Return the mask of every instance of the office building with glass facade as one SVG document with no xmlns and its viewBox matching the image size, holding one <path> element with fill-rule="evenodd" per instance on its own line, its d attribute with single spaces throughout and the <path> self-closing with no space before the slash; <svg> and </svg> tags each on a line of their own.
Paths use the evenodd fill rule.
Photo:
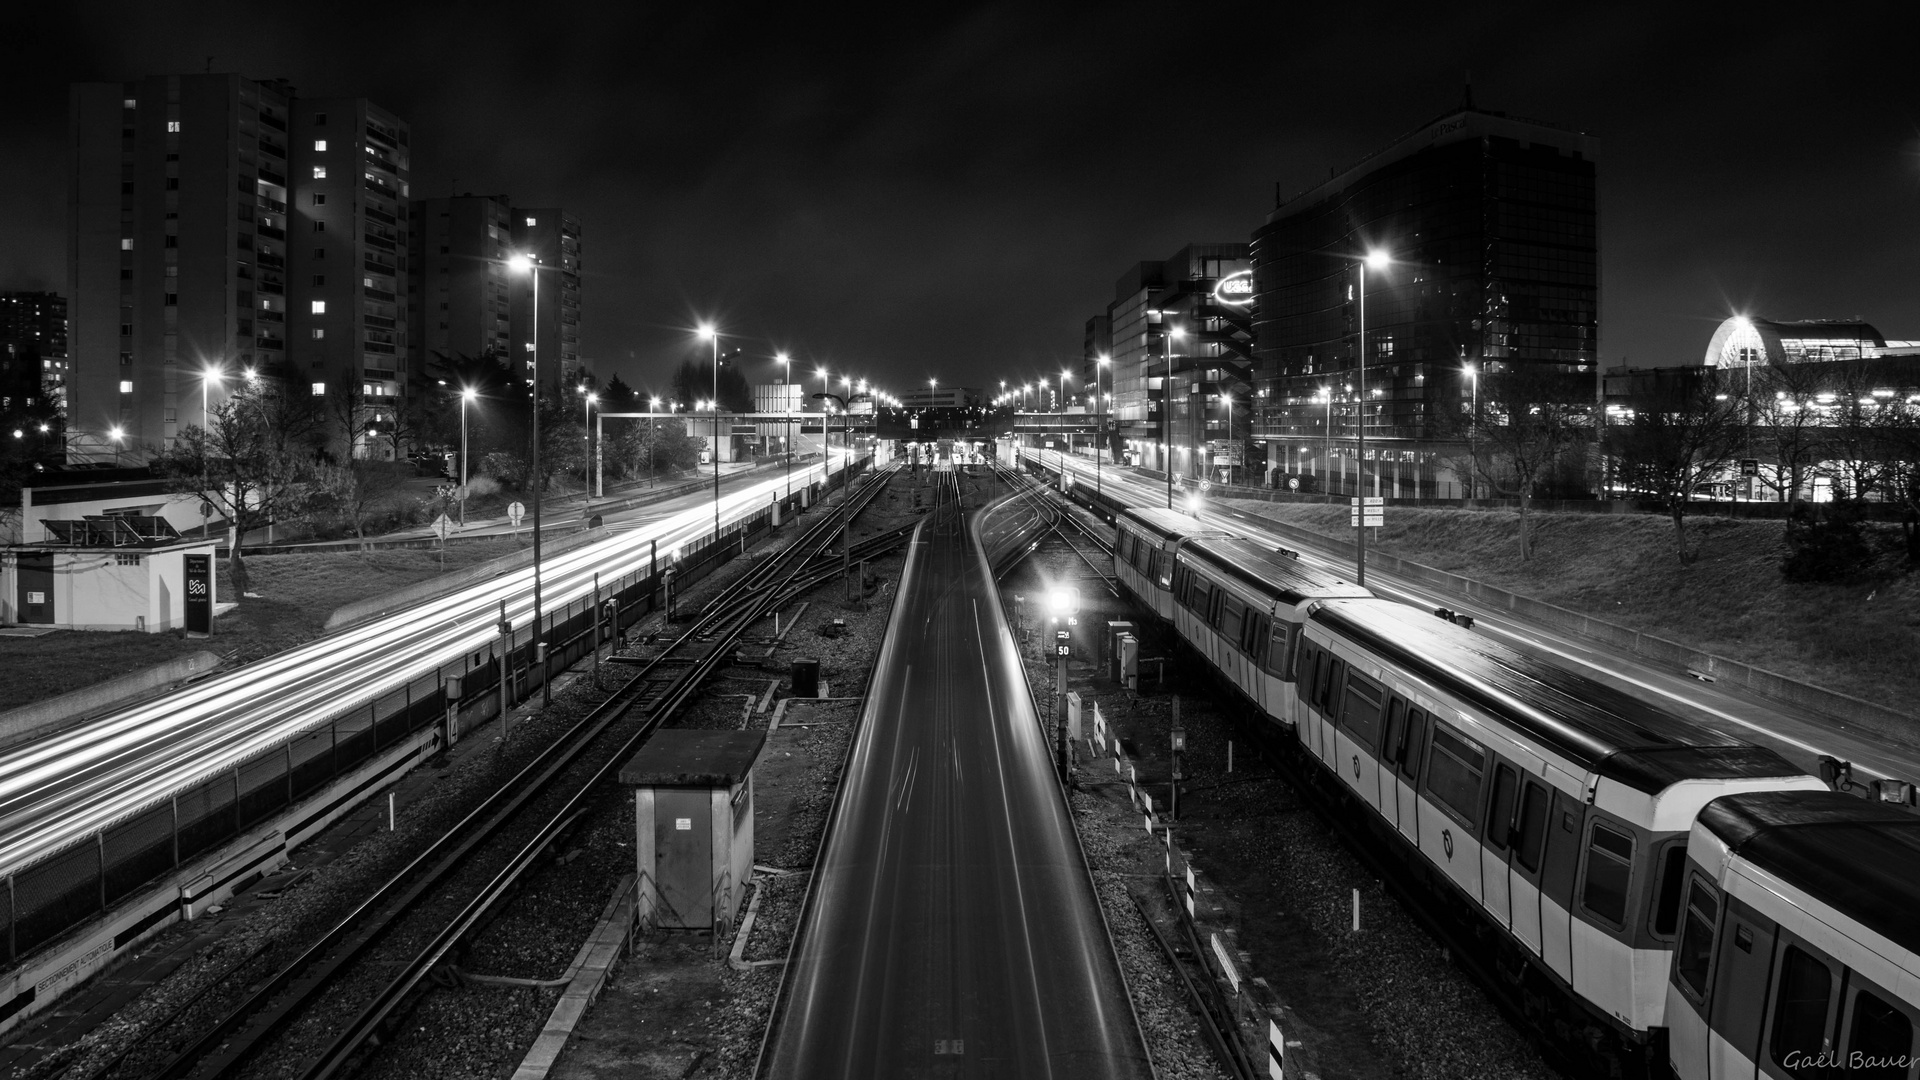
<svg viewBox="0 0 1920 1080">
<path fill-rule="evenodd" d="M 1321 490 L 1353 492 L 1357 476 L 1355 433 L 1365 424 L 1371 495 L 1450 498 L 1462 493 L 1439 451 L 1453 419 L 1472 399 L 1475 373 L 1538 364 L 1566 377 L 1569 391 L 1591 404 L 1597 392 L 1598 251 L 1593 139 L 1561 127 L 1473 109 L 1470 105 L 1440 117 L 1306 192 L 1281 202 L 1252 237 L 1253 324 L 1257 370 L 1255 438 L 1267 444 L 1267 478 L 1277 484 L 1292 475 Z M 1384 251 L 1392 262 L 1366 274 L 1364 311 L 1367 346 L 1364 397 L 1360 383 L 1358 260 L 1370 251 Z"/>
</svg>

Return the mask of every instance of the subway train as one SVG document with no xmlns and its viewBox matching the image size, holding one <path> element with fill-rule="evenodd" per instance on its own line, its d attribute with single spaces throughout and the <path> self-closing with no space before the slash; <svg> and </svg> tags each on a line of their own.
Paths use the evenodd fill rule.
<svg viewBox="0 0 1920 1080">
<path fill-rule="evenodd" d="M 1799 990 L 1741 976 L 1715 1000 L 1689 996 L 1673 960 L 1683 921 L 1717 909 L 1711 896 L 1696 907 L 1691 882 L 1731 897 L 1727 855 L 1710 856 L 1702 828 L 1729 831 L 1747 804 L 1920 820 L 1829 789 L 1777 754 L 1413 607 L 1388 601 L 1286 552 L 1164 510 L 1130 509 L 1116 516 L 1115 572 L 1120 582 L 1268 718 L 1269 743 L 1311 764 L 1316 781 L 1422 883 L 1434 901 L 1491 946 L 1499 976 L 1541 1033 L 1577 1055 L 1601 1054 L 1619 1071 L 1658 1075 L 1670 1067 L 1683 1078 L 1829 1075 L 1753 1064 L 1753 1052 L 1709 1073 L 1699 1048 Z M 1872 999 L 1911 1022 L 1919 1015 L 1911 928 L 1904 938 L 1857 937 L 1822 954 L 1841 967 L 1875 957 L 1885 994 Z M 1908 922 L 1920 926 L 1920 852 L 1908 831 L 1903 863 L 1894 857 L 1899 844 L 1883 843 L 1888 858 L 1907 869 Z M 1825 910 L 1791 902 L 1770 908 L 1768 926 L 1820 920 Z M 1869 1045 L 1881 1051 L 1899 1041 L 1892 1019 L 1879 1019 Z M 1847 890 L 1808 886 L 1832 908 Z M 1694 1020 L 1669 1021 L 1684 1001 Z"/>
</svg>

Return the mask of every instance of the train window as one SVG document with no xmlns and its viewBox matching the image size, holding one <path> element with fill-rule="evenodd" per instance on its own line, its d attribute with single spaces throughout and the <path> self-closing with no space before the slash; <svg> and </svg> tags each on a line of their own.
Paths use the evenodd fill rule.
<svg viewBox="0 0 1920 1080">
<path fill-rule="evenodd" d="M 1428 768 L 1427 791 L 1444 807 L 1470 825 L 1478 809 L 1485 757 L 1483 749 L 1445 725 L 1436 724 L 1433 729 L 1431 754 Z"/>
<path fill-rule="evenodd" d="M 1688 896 L 1685 922 L 1675 951 L 1675 973 L 1695 1001 L 1703 1000 L 1706 993 L 1719 904 L 1718 897 L 1712 886 L 1695 874 Z"/>
<path fill-rule="evenodd" d="M 1329 652 L 1322 654 L 1322 665 L 1316 676 L 1319 689 L 1317 702 L 1323 713 L 1329 717 L 1337 715 L 1341 686 L 1345 677 L 1346 663 Z"/>
<path fill-rule="evenodd" d="M 1913 1024 L 1905 1014 L 1867 990 L 1857 989 L 1854 993 L 1845 1047 L 1848 1077 L 1871 1078 L 1875 1080 L 1900 1080 L 1908 1075 L 1908 1068 L 1913 1060 Z"/>
<path fill-rule="evenodd" d="M 1403 745 L 1406 705 L 1403 699 L 1394 696 L 1389 703 L 1381 744 L 1381 759 L 1389 765 L 1398 763 L 1404 749 Z"/>
<path fill-rule="evenodd" d="M 1256 659 L 1261 656 L 1261 647 L 1267 638 L 1269 618 L 1262 614 L 1253 614 L 1245 619 L 1244 628 L 1240 636 L 1239 645 L 1241 651 Z"/>
<path fill-rule="evenodd" d="M 1287 672 L 1287 666 L 1289 635 L 1289 626 L 1284 622 L 1277 621 L 1272 624 L 1268 650 L 1268 661 L 1267 665 L 1269 669 L 1284 676 Z"/>
<path fill-rule="evenodd" d="M 1400 745 L 1400 771 L 1410 784 L 1418 779 L 1422 745 L 1428 723 L 1428 715 L 1425 710 L 1410 707 L 1407 714 L 1406 729 Z"/>
<path fill-rule="evenodd" d="M 1496 849 L 1504 851 L 1509 845 L 1513 821 L 1513 814 L 1518 784 L 1517 775 L 1512 767 L 1503 764 L 1496 767 L 1492 795 L 1488 804 L 1485 835 L 1490 845 Z"/>
<path fill-rule="evenodd" d="M 1350 676 L 1347 685 L 1348 690 L 1342 712 L 1342 724 L 1357 742 L 1371 749 L 1376 745 L 1380 716 L 1383 687 L 1356 672 Z"/>
<path fill-rule="evenodd" d="M 1528 782 L 1521 801 L 1515 857 L 1528 872 L 1536 872 L 1540 869 L 1543 846 L 1547 834 L 1550 802 L 1546 788 L 1537 783 Z"/>
<path fill-rule="evenodd" d="M 1238 647 L 1244 627 L 1246 608 L 1242 602 L 1222 592 L 1218 594 L 1216 626 L 1223 638 Z"/>
<path fill-rule="evenodd" d="M 1784 950 L 1775 992 L 1770 1049 L 1774 1062 L 1789 1075 L 1798 1078 L 1810 1078 L 1824 1074 L 1823 1059 L 1828 1048 L 1828 1021 L 1833 983 L 1832 972 L 1818 957 L 1789 944 Z"/>
<path fill-rule="evenodd" d="M 1173 571 L 1170 567 L 1172 555 L 1155 547 L 1150 553 L 1151 574 L 1158 583 L 1158 588 L 1167 589 L 1171 587 Z"/>
<path fill-rule="evenodd" d="M 1624 927 L 1635 842 L 1632 835 L 1599 821 L 1592 823 L 1587 856 L 1585 883 L 1582 894 L 1582 905 L 1593 915 L 1616 928 Z"/>
<path fill-rule="evenodd" d="M 1672 935 L 1678 924 L 1680 898 L 1686 864 L 1686 845 L 1684 841 L 1669 843 L 1660 859 L 1660 876 L 1654 891 L 1653 928 L 1655 934 L 1662 937 Z"/>
</svg>

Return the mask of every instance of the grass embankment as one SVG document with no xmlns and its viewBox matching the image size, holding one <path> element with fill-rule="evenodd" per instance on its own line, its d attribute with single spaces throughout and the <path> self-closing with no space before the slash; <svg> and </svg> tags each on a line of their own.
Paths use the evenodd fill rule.
<svg viewBox="0 0 1920 1080">
<path fill-rule="evenodd" d="M 439 551 L 405 549 L 342 553 L 307 553 L 248 557 L 246 563 L 253 595 L 217 620 L 212 638 L 191 638 L 179 633 L 58 631 L 35 638 L 0 638 L 0 709 L 24 705 L 205 649 L 230 657 L 229 664 L 254 660 L 320 636 L 330 613 L 343 604 L 403 588 L 441 574 Z M 447 573 L 517 551 L 522 543 L 509 537 L 496 540 L 472 540 L 449 545 L 445 553 Z M 223 602 L 234 599 L 224 562 L 218 572 L 218 596 Z"/>
<path fill-rule="evenodd" d="M 1805 584 L 1786 581 L 1779 569 L 1784 552 L 1784 522 L 1689 518 L 1689 545 L 1698 545 L 1702 556 L 1689 567 L 1678 563 L 1670 520 L 1645 514 L 1532 514 L 1536 547 L 1532 560 L 1519 559 L 1517 512 L 1390 507 L 1376 545 L 1385 552 L 1913 714 L 1920 685 L 1920 576 L 1893 577 L 1861 584 Z M 1237 507 L 1330 535 L 1349 535 L 1349 510 L 1343 506 L 1236 503 Z"/>
</svg>

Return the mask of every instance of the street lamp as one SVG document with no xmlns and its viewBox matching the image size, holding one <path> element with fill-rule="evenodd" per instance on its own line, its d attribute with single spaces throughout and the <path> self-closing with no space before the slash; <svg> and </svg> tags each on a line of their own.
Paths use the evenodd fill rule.
<svg viewBox="0 0 1920 1080">
<path fill-rule="evenodd" d="M 1060 373 L 1058 395 L 1057 399 L 1059 422 L 1063 439 L 1067 452 L 1071 452 L 1071 438 L 1068 432 L 1065 419 L 1066 400 L 1064 394 L 1064 387 L 1070 376 L 1067 370 L 1062 369 Z M 1064 483 L 1065 473 L 1064 456 L 1057 453 Z"/>
<path fill-rule="evenodd" d="M 821 489 L 823 496 L 826 490 L 825 483 L 830 475 L 831 466 L 830 451 L 830 429 L 828 425 L 829 409 L 826 396 L 830 389 L 830 374 L 825 368 L 816 369 L 816 375 L 822 380 L 822 391 L 821 395 L 823 415 L 822 430 L 823 485 Z"/>
<path fill-rule="evenodd" d="M 1104 454 L 1105 440 L 1104 418 L 1105 404 L 1101 397 L 1101 369 L 1110 364 L 1110 356 L 1101 353 L 1096 359 L 1094 396 L 1096 407 L 1096 424 L 1097 430 L 1095 451 L 1096 463 L 1096 497 L 1100 497 L 1101 489 L 1102 458 Z"/>
<path fill-rule="evenodd" d="M 209 385 L 213 383 L 223 383 L 224 376 L 221 370 L 212 366 L 208 366 L 203 369 L 202 376 L 202 426 L 203 430 L 210 428 L 210 411 L 208 392 Z"/>
<path fill-rule="evenodd" d="M 1477 482 L 1473 471 L 1477 466 L 1477 441 L 1479 420 L 1477 370 L 1470 361 L 1463 365 L 1464 373 L 1469 381 L 1472 405 L 1470 414 L 1469 441 L 1470 460 L 1473 464 L 1468 473 L 1468 498 L 1472 500 L 1477 490 Z"/>
<path fill-rule="evenodd" d="M 649 398 L 649 416 L 651 432 L 648 453 L 648 460 L 650 485 L 657 483 L 657 461 L 658 427 L 657 415 L 663 400 L 655 396 Z"/>
<path fill-rule="evenodd" d="M 717 382 L 719 366 L 718 344 L 720 336 L 715 325 L 702 323 L 697 329 L 699 338 L 712 341 L 713 367 L 712 381 L 713 389 L 713 438 L 711 451 L 713 462 L 715 544 L 720 540 L 720 499 L 719 418 Z"/>
<path fill-rule="evenodd" d="M 1367 343 L 1365 321 L 1366 272 L 1369 268 L 1383 272 L 1391 260 L 1384 250 L 1372 250 L 1356 263 L 1358 279 L 1357 306 L 1359 343 L 1358 356 L 1358 421 L 1356 427 L 1357 476 L 1359 481 L 1359 513 L 1356 526 L 1357 538 L 1356 585 L 1365 586 L 1367 482 L 1368 472 L 1365 451 L 1365 417 L 1367 398 L 1366 375 L 1366 355 Z"/>
<path fill-rule="evenodd" d="M 468 455 L 467 406 L 479 395 L 475 388 L 468 387 L 462 390 L 460 396 L 461 449 L 460 476 L 461 489 L 459 514 L 461 528 L 465 527 L 465 506 L 467 499 L 468 471 Z"/>
<path fill-rule="evenodd" d="M 774 360 L 783 367 L 781 397 L 786 418 L 785 433 L 783 440 L 785 444 L 787 500 L 791 503 L 792 427 L 792 404 L 790 395 L 786 388 L 790 384 L 791 356 L 784 352 L 778 352 Z"/>
<path fill-rule="evenodd" d="M 532 638 L 537 654 L 544 658 L 542 647 L 541 509 L 542 479 L 540 463 L 540 355 L 538 347 L 539 305 L 539 271 L 542 267 L 537 259 L 524 253 L 517 253 L 509 258 L 508 265 L 515 273 L 525 273 L 530 278 L 532 291 L 529 350 L 532 355 L 531 481 L 533 505 L 532 545 L 533 555 L 533 587 Z M 542 676 L 543 700 L 551 703 L 549 673 L 543 665 Z"/>
<path fill-rule="evenodd" d="M 1163 390 L 1163 444 L 1165 457 L 1163 463 L 1166 470 L 1166 507 L 1173 510 L 1173 447 L 1171 441 L 1171 402 L 1173 375 L 1173 340 L 1185 338 L 1185 330 L 1177 326 L 1169 326 L 1165 336 L 1166 368 L 1165 384 Z"/>
<path fill-rule="evenodd" d="M 584 385 L 578 388 L 583 398 L 583 425 L 588 443 L 589 459 L 588 469 L 592 472 L 588 479 L 586 495 L 586 515 L 591 518 L 591 501 L 600 478 L 598 443 L 594 440 L 591 419 L 591 409 L 598 401 L 597 396 Z"/>
</svg>

